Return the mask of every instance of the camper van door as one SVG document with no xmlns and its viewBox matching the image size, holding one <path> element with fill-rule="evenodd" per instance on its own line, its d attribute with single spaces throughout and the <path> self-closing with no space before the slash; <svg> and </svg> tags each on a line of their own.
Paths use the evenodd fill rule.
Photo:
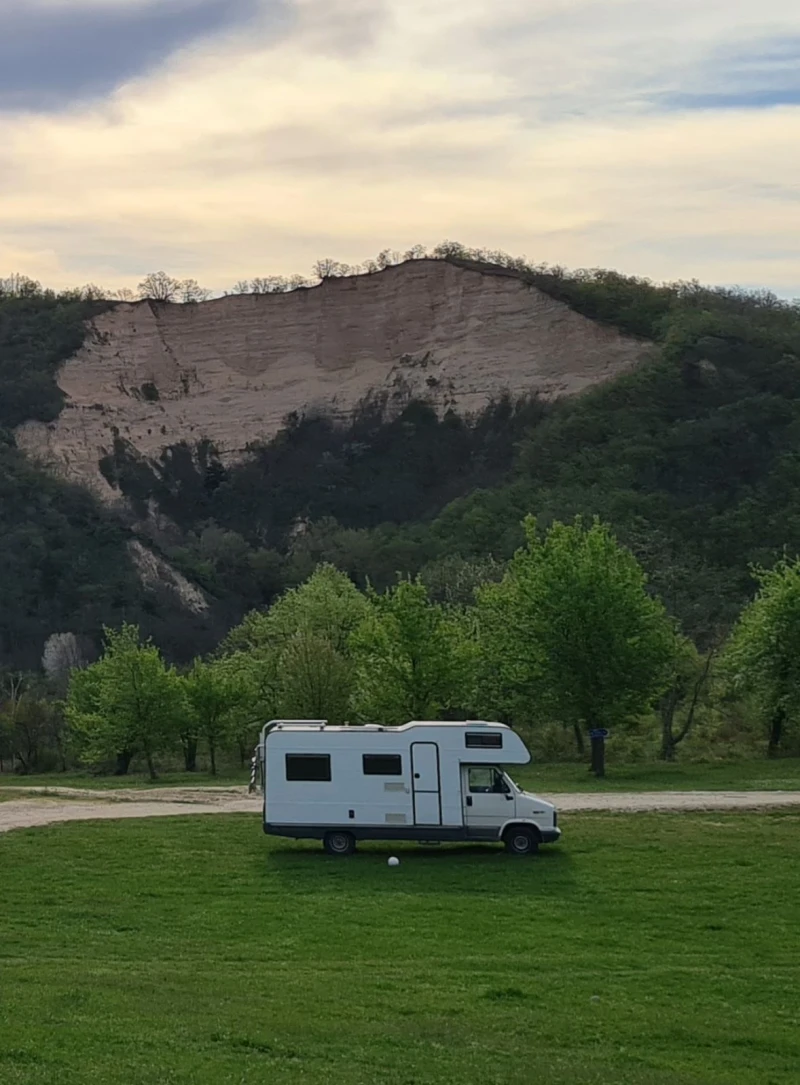
<svg viewBox="0 0 800 1085">
<path fill-rule="evenodd" d="M 412 768 L 412 785 L 414 805 L 414 820 L 416 825 L 441 825 L 441 791 L 439 753 L 438 744 L 431 742 L 415 742 L 411 744 Z"/>
</svg>

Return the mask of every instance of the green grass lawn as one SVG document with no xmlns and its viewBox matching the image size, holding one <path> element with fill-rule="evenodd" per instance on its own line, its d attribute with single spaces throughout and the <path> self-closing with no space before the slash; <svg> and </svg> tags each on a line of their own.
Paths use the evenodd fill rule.
<svg viewBox="0 0 800 1085">
<path fill-rule="evenodd" d="M 723 762 L 666 764 L 662 762 L 631 765 L 608 763 L 606 779 L 599 781 L 589 774 L 587 765 L 575 763 L 554 764 L 536 763 L 523 767 L 515 766 L 510 769 L 511 774 L 521 785 L 542 792 L 684 790 L 800 790 L 800 758 Z M 214 777 L 207 773 L 164 772 L 154 784 L 142 773 L 121 777 L 92 775 L 88 773 L 54 773 L 25 777 L 6 774 L 0 775 L 0 788 L 22 786 L 105 788 L 132 787 L 146 789 L 152 787 L 246 785 L 249 779 L 249 770 L 231 771 Z"/>
<path fill-rule="evenodd" d="M 0 1081 L 5 1085 L 381 1085 L 795 1085 L 800 1064 L 800 922 L 800 813 L 585 815 L 564 818 L 564 842 L 532 859 L 515 859 L 494 848 L 396 848 L 402 866 L 387 868 L 388 845 L 368 845 L 352 859 L 328 859 L 316 845 L 264 838 L 255 816 L 232 816 L 66 825 L 0 835 Z"/>
<path fill-rule="evenodd" d="M 84 771 L 54 772 L 25 776 L 8 773 L 0 774 L 0 790 L 7 787 L 69 787 L 95 789 L 140 788 L 144 790 L 156 787 L 211 786 L 221 787 L 246 785 L 249 781 L 250 773 L 249 768 L 241 771 L 229 771 L 213 776 L 207 772 L 190 773 L 170 771 L 159 774 L 157 780 L 151 781 L 146 773 L 131 773 L 125 776 L 99 775 Z"/>
<path fill-rule="evenodd" d="M 588 771 L 588 765 L 574 763 L 552 764 L 533 764 L 509 769 L 510 774 L 524 787 L 545 792 L 687 790 L 800 790 L 800 758 L 744 761 L 669 764 L 662 762 L 638 764 L 608 764 L 606 778 L 597 781 Z"/>
</svg>

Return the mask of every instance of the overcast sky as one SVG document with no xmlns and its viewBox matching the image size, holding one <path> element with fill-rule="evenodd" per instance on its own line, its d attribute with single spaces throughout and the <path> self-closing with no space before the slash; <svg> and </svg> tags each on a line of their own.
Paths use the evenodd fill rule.
<svg viewBox="0 0 800 1085">
<path fill-rule="evenodd" d="M 450 239 L 571 266 L 604 266 L 653 277 L 768 286 L 787 296 L 800 296 L 800 2 L 794 0 L 0 0 L 0 275 L 21 271 L 57 287 L 92 281 L 112 287 L 135 284 L 147 271 L 163 269 L 219 290 L 246 276 L 307 272 L 318 256 L 358 263 L 379 250 Z"/>
</svg>

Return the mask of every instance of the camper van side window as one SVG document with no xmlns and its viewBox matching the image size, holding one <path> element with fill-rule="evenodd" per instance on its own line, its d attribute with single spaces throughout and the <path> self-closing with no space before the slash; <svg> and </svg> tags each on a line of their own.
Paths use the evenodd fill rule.
<svg viewBox="0 0 800 1085">
<path fill-rule="evenodd" d="M 398 776 L 402 775 L 402 760 L 401 755 L 381 755 L 363 754 L 363 773 L 367 775 L 390 776 Z"/>
<path fill-rule="evenodd" d="M 503 744 L 503 736 L 501 732 L 494 732 L 472 733 L 467 732 L 465 735 L 465 744 L 467 748 L 502 748 Z"/>
<path fill-rule="evenodd" d="M 331 781 L 331 762 L 330 755 L 286 754 L 285 759 L 287 781 L 303 781 L 326 782 Z"/>
</svg>

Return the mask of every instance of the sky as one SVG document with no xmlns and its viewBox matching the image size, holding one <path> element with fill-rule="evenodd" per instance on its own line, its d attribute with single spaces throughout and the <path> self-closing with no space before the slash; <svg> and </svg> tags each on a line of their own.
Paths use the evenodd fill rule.
<svg viewBox="0 0 800 1085">
<path fill-rule="evenodd" d="M 800 4 L 795 0 L 330 0 L 0 0 L 0 277 L 17 271 L 57 288 L 92 282 L 110 288 L 135 285 L 146 273 L 161 269 L 219 292 L 246 277 L 309 272 L 321 256 L 355 264 L 386 248 L 402 249 L 449 239 L 572 267 L 610 267 L 630 274 L 769 288 L 786 297 L 800 297 Z"/>
</svg>

